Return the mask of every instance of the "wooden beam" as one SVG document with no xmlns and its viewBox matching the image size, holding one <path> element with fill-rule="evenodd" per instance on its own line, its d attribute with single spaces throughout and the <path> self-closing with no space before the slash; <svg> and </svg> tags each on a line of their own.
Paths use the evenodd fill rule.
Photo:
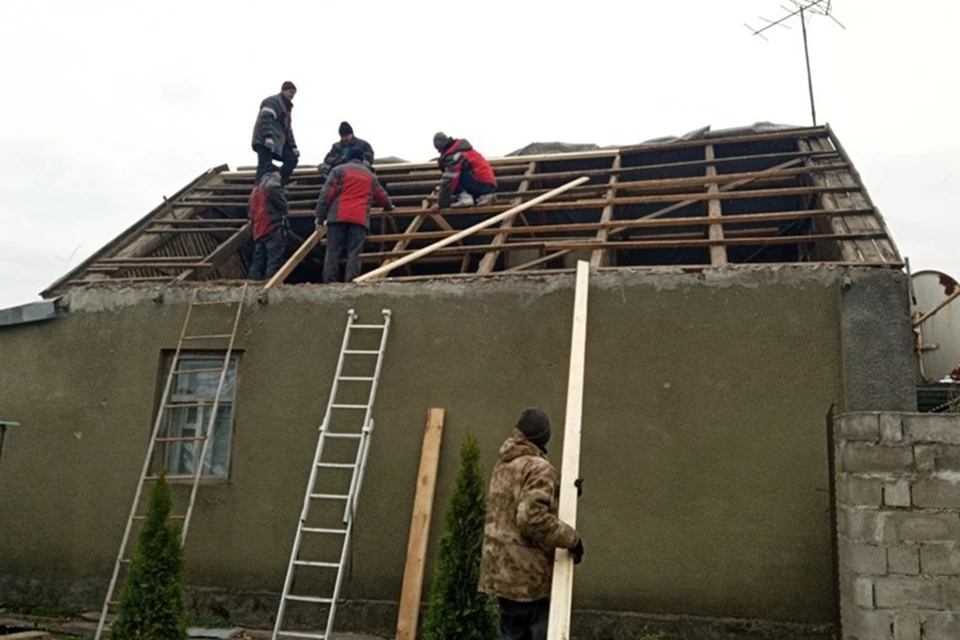
<svg viewBox="0 0 960 640">
<path fill-rule="evenodd" d="M 325 235 L 325 229 L 315 230 L 301 245 L 273 277 L 264 285 L 264 290 L 268 290 L 278 284 L 281 284 L 303 260 Z"/>
<path fill-rule="evenodd" d="M 416 486 L 415 498 L 399 607 L 396 640 L 416 640 L 428 541 L 442 437 L 445 410 L 441 408 L 432 408 L 428 410 Z"/>
<path fill-rule="evenodd" d="M 575 482 L 580 476 L 581 427 L 585 366 L 589 264 L 585 261 L 577 261 L 573 322 L 565 415 L 558 518 L 576 528 L 578 496 Z M 574 568 L 573 560 L 568 551 L 560 549 L 555 552 L 549 619 L 547 636 L 548 640 L 568 640 L 571 612 Z"/>
<path fill-rule="evenodd" d="M 500 252 L 496 249 L 506 242 L 508 230 L 512 227 L 516 218 L 514 217 L 509 217 L 502 222 L 500 226 L 500 232 L 494 237 L 489 246 L 493 249 L 487 252 L 481 260 L 479 264 L 477 272 L 482 274 L 492 272 L 494 268 Z M 520 184 L 517 192 L 521 194 L 529 190 L 530 176 L 535 174 L 537 166 L 537 162 L 531 162 L 524 174 L 524 179 Z M 516 206 L 522 202 L 522 195 L 518 195 L 511 203 L 511 206 Z"/>
<path fill-rule="evenodd" d="M 618 173 L 613 173 L 608 181 L 608 190 L 606 195 L 607 199 L 611 199 L 616 196 L 616 187 L 618 180 Z M 595 269 L 600 268 L 604 254 L 604 250 L 596 250 L 591 254 L 590 265 L 591 269 Z M 603 210 L 600 217 L 600 224 L 608 223 L 612 218 L 615 207 L 609 203 Z M 597 232 L 596 240 L 599 242 L 605 242 L 610 231 L 605 227 L 601 227 Z M 620 169 L 622 156 L 618 154 L 614 159 L 612 165 L 612 170 L 616 172 Z"/>
<path fill-rule="evenodd" d="M 359 282 L 370 279 L 378 275 L 391 271 L 397 267 L 411 262 L 470 235 L 481 229 L 494 225 L 506 218 L 517 214 L 585 182 L 590 178 L 582 177 L 576 180 L 571 181 L 547 194 L 538 197 L 499 214 L 410 254 L 390 264 L 382 266 L 355 279 L 354 282 Z"/>
<path fill-rule="evenodd" d="M 205 275 L 211 271 L 221 266 L 230 256 L 235 255 L 237 251 L 252 234 L 252 224 L 248 222 L 233 234 L 229 239 L 222 243 L 211 253 L 204 260 L 214 266 L 209 269 L 200 269 L 187 271 L 177 276 L 174 281 L 182 281 Z"/>
<path fill-rule="evenodd" d="M 709 226 L 708 233 L 711 240 L 723 240 L 724 235 L 722 225 L 718 222 L 722 216 L 722 205 L 720 200 L 709 200 L 707 206 L 707 216 L 717 222 Z M 727 254 L 726 247 L 721 244 L 711 244 L 710 249 L 711 266 L 725 266 L 727 262 Z M 706 169 L 706 175 L 708 179 L 717 177 L 717 171 L 714 164 L 715 154 L 713 145 L 707 145 L 705 149 Z M 719 194 L 719 184 L 715 181 L 707 185 L 708 194 Z"/>
</svg>

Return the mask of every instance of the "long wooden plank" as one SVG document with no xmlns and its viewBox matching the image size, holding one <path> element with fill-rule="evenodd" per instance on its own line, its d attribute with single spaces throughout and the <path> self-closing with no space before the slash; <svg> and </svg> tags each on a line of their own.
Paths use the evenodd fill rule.
<svg viewBox="0 0 960 640">
<path fill-rule="evenodd" d="M 354 282 L 368 280 L 381 274 L 387 273 L 398 267 L 409 263 L 472 234 L 481 229 L 494 225 L 506 218 L 517 214 L 587 181 L 588 177 L 581 177 L 566 184 L 550 192 L 508 210 L 421 249 L 403 257 L 390 264 L 386 264 L 356 278 Z"/>
<path fill-rule="evenodd" d="M 585 358 L 588 300 L 589 264 L 585 261 L 577 261 L 572 334 L 565 415 L 562 462 L 560 476 L 560 495 L 558 513 L 559 519 L 576 528 L 577 514 L 577 489 L 574 483 L 580 475 L 581 426 L 585 369 Z M 572 603 L 574 567 L 572 558 L 566 550 L 557 550 L 555 554 L 550 611 L 547 636 L 548 640 L 568 640 Z"/>
<path fill-rule="evenodd" d="M 493 239 L 489 245 L 492 249 L 486 253 L 480 262 L 478 267 L 477 272 L 483 274 L 492 272 L 495 266 L 498 257 L 500 252 L 496 249 L 505 243 L 507 238 L 507 234 L 514 224 L 516 217 L 509 217 L 502 222 L 500 226 L 500 232 Z M 520 184 L 518 190 L 518 195 L 511 203 L 512 207 L 522 202 L 522 194 L 529 190 L 530 177 L 536 173 L 537 163 L 531 161 L 524 175 L 525 179 Z"/>
<path fill-rule="evenodd" d="M 264 286 L 265 291 L 283 282 L 319 242 L 325 234 L 325 230 L 315 230 L 301 245 L 273 277 Z"/>
<path fill-rule="evenodd" d="M 722 216 L 722 204 L 720 200 L 708 200 L 708 217 L 716 221 L 708 227 L 708 235 L 711 240 L 722 240 L 724 236 L 723 228 L 719 221 Z M 712 244 L 710 248 L 711 266 L 725 266 L 727 262 L 727 254 L 726 247 L 721 244 Z M 707 177 L 716 180 L 717 172 L 715 165 L 711 162 L 716 158 L 713 145 L 705 146 L 706 172 Z M 714 181 L 707 184 L 708 193 L 714 194 L 719 193 L 718 182 Z"/>
<path fill-rule="evenodd" d="M 177 276 L 175 281 L 182 281 L 204 275 L 213 269 L 219 268 L 229 257 L 233 256 L 240 247 L 252 234 L 252 224 L 248 222 L 239 229 L 227 240 L 218 246 L 210 255 L 206 257 L 205 261 L 213 265 L 212 269 L 201 269 L 191 270 Z"/>
<path fill-rule="evenodd" d="M 618 173 L 613 173 L 608 181 L 608 190 L 606 194 L 607 200 L 616 196 L 616 188 L 619 178 Z M 592 253 L 589 266 L 593 269 L 600 268 L 604 254 L 604 250 L 597 250 Z M 601 211 L 600 222 L 602 224 L 609 222 L 612 218 L 615 207 L 610 203 Z M 606 227 L 601 227 L 597 232 L 596 240 L 599 242 L 606 242 L 610 230 Z M 615 172 L 620 169 L 622 156 L 618 154 L 613 160 L 611 168 Z"/>
<path fill-rule="evenodd" d="M 399 606 L 399 611 L 396 640 L 415 640 L 418 625 L 430 524 L 432 513 L 441 444 L 445 411 L 441 408 L 432 408 L 428 410 L 416 486 L 416 490 L 403 580 Z"/>
</svg>

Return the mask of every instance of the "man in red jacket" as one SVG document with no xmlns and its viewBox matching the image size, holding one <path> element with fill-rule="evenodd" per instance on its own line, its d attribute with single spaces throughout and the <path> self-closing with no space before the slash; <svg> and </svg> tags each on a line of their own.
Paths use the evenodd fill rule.
<svg viewBox="0 0 960 640">
<path fill-rule="evenodd" d="M 480 153 L 476 151 L 466 139 L 454 139 L 441 132 L 434 135 L 433 145 L 440 154 L 438 161 L 442 174 L 437 204 L 433 208 L 482 206 L 494 203 L 496 198 L 495 192 L 497 185 L 495 175 L 490 164 Z"/>
<path fill-rule="evenodd" d="M 271 163 L 251 194 L 249 201 L 249 217 L 253 226 L 254 251 L 252 261 L 248 270 L 248 278 L 252 280 L 269 279 L 279 270 L 283 263 L 288 225 L 288 207 L 282 184 L 280 169 Z"/>
<path fill-rule="evenodd" d="M 370 169 L 363 164 L 364 158 L 363 150 L 358 146 L 348 146 L 345 150 L 345 162 L 332 169 L 324 184 L 315 213 L 317 229 L 325 225 L 327 229 L 327 244 L 323 272 L 324 284 L 338 281 L 340 257 L 346 251 L 347 259 L 344 282 L 350 282 L 361 273 L 360 257 L 368 230 L 372 201 L 389 211 L 394 208 L 386 192 Z"/>
</svg>

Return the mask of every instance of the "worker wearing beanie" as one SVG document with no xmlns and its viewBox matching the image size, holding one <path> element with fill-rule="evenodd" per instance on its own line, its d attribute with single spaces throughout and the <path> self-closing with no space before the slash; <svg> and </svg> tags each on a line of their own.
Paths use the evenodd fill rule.
<svg viewBox="0 0 960 640">
<path fill-rule="evenodd" d="M 551 593 L 554 549 L 569 549 L 576 565 L 583 556 L 583 546 L 578 531 L 558 518 L 558 474 L 546 456 L 546 446 L 551 434 L 549 418 L 541 409 L 530 408 L 523 411 L 510 437 L 503 443 L 491 477 L 487 505 L 479 586 L 480 590 L 499 599 L 501 630 L 503 640 L 525 639 L 546 640 L 549 615 L 549 597 Z"/>
<path fill-rule="evenodd" d="M 323 271 L 324 284 L 338 281 L 340 260 L 344 252 L 348 255 L 344 281 L 349 282 L 361 273 L 360 257 L 369 227 L 371 205 L 374 201 L 388 211 L 394 209 L 388 195 L 370 169 L 365 165 L 363 151 L 359 146 L 353 145 L 346 147 L 346 163 L 333 168 L 323 186 L 315 213 L 317 230 L 326 225 L 327 233 L 327 243 Z"/>
<path fill-rule="evenodd" d="M 495 203 L 497 185 L 495 175 L 489 162 L 471 146 L 468 140 L 451 138 L 442 132 L 434 134 L 433 143 L 435 148 L 440 154 L 438 162 L 442 174 L 437 201 L 434 208 L 481 206 Z"/>
<path fill-rule="evenodd" d="M 371 169 L 374 162 L 374 152 L 372 146 L 364 140 L 355 137 L 352 126 L 345 121 L 340 123 L 338 131 L 340 140 L 332 145 L 322 164 L 318 167 L 321 174 L 326 177 L 334 167 L 346 162 L 346 150 L 351 147 L 358 147 L 362 152 L 363 162 Z"/>
<path fill-rule="evenodd" d="M 254 127 L 251 146 L 257 154 L 258 160 L 255 183 L 259 184 L 261 179 L 275 159 L 282 161 L 281 174 L 281 183 L 286 186 L 299 160 L 299 153 L 292 128 L 292 100 L 297 90 L 293 82 L 284 81 L 280 93 L 266 98 L 262 101 Z"/>
</svg>

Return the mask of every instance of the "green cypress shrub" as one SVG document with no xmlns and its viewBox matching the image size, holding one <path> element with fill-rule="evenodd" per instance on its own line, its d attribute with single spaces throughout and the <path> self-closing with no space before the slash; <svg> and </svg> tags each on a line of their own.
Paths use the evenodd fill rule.
<svg viewBox="0 0 960 640">
<path fill-rule="evenodd" d="M 181 640 L 186 638 L 184 597 L 183 556 L 180 541 L 180 528 L 170 518 L 172 499 L 171 487 L 165 479 L 165 472 L 161 471 L 160 477 L 151 491 L 146 519 L 138 537 L 118 606 L 118 615 L 111 629 L 111 640 Z"/>
<path fill-rule="evenodd" d="M 476 437 L 468 432 L 461 446 L 460 463 L 455 489 L 445 515 L 444 530 L 440 543 L 423 631 L 425 640 L 492 640 L 498 638 L 498 625 L 494 605 L 490 597 L 478 591 L 486 502 L 486 488 L 480 460 L 480 448 Z"/>
</svg>

